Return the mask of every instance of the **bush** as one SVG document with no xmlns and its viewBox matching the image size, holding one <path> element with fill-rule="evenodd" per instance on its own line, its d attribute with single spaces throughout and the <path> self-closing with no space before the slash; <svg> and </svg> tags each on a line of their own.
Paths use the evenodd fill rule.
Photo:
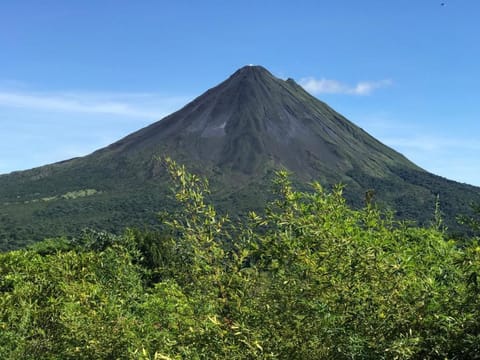
<svg viewBox="0 0 480 360">
<path fill-rule="evenodd" d="M 474 359 L 480 351 L 479 301 L 480 245 L 474 240 L 461 247 L 446 238 L 440 226 L 421 228 L 393 220 L 369 202 L 363 210 L 352 210 L 345 202 L 340 185 L 328 193 L 314 182 L 312 192 L 295 192 L 285 172 L 279 172 L 275 185 L 277 197 L 262 214 L 250 213 L 247 221 L 233 222 L 205 202 L 209 184 L 167 159 L 165 163 L 174 179 L 176 197 L 180 205 L 177 212 L 162 215 L 162 231 L 157 233 L 129 230 L 122 236 L 89 232 L 74 243 L 50 240 L 26 250 L 0 254 L 0 357 L 34 359 L 68 358 L 103 359 L 400 359 Z"/>
</svg>

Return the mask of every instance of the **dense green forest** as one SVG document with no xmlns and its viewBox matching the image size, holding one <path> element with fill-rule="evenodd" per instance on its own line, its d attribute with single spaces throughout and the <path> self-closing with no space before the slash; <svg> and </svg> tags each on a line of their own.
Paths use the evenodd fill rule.
<svg viewBox="0 0 480 360">
<path fill-rule="evenodd" d="M 47 239 L 26 249 L 0 253 L 0 359 L 389 359 L 474 359 L 480 357 L 480 303 L 478 277 L 480 273 L 480 245 L 476 237 L 460 242 L 447 237 L 438 207 L 430 227 L 422 227 L 394 219 L 393 215 L 379 211 L 367 195 L 365 208 L 355 211 L 345 203 L 341 186 L 327 192 L 317 183 L 312 184 L 313 192 L 294 191 L 285 172 L 279 172 L 275 183 L 276 197 L 261 214 L 250 213 L 248 221 L 234 221 L 218 214 L 208 202 L 208 183 L 167 159 L 166 164 L 173 179 L 176 200 L 180 205 L 177 212 L 159 214 L 160 230 L 155 232 L 129 229 L 121 236 L 89 230 L 75 240 Z M 463 222 L 478 231 L 479 223 L 473 218 L 462 218 Z"/>
</svg>

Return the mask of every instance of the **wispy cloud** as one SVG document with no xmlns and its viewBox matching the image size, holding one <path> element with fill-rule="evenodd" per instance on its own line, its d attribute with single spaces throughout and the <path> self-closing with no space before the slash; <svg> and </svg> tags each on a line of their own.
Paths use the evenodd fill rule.
<svg viewBox="0 0 480 360">
<path fill-rule="evenodd" d="M 409 137 L 386 137 L 383 139 L 385 143 L 392 147 L 403 148 L 428 152 L 450 151 L 457 150 L 480 151 L 480 141 L 473 139 L 447 138 L 440 136 L 413 136 Z"/>
<path fill-rule="evenodd" d="M 82 156 L 111 143 L 177 110 L 191 100 L 191 96 L 166 96 L 160 93 L 139 92 L 77 91 L 66 90 L 62 91 L 33 90 L 30 85 L 11 81 L 0 80 L 0 122 L 1 126 L 0 137 L 0 173 L 30 168 L 76 156 Z"/>
<path fill-rule="evenodd" d="M 318 79 L 311 77 L 301 78 L 299 82 L 303 88 L 313 94 L 336 94 L 359 95 L 363 96 L 371 94 L 374 90 L 390 86 L 393 82 L 388 79 L 377 81 L 363 81 L 353 85 L 346 84 L 336 80 L 322 78 Z"/>
<path fill-rule="evenodd" d="M 480 168 L 480 161 L 477 154 L 480 150 L 480 140 L 458 128 L 454 131 L 440 127 L 434 128 L 429 124 L 433 123 L 424 119 L 404 119 L 395 118 L 394 114 L 383 111 L 378 111 L 374 113 L 352 114 L 351 119 L 361 119 L 358 123 L 368 132 L 385 144 L 393 148 L 424 169 L 431 172 L 453 180 L 480 186 L 480 174 L 476 169 Z"/>
<path fill-rule="evenodd" d="M 167 97 L 156 94 L 148 93 L 98 93 L 76 92 L 50 93 L 41 93 L 10 91 L 0 91 L 0 107 L 13 107 L 25 109 L 37 109 L 51 111 L 78 113 L 104 114 L 153 119 L 159 119 L 187 101 L 188 97 Z"/>
<path fill-rule="evenodd" d="M 454 138 L 449 138 L 441 136 L 413 136 L 411 137 L 397 137 L 385 138 L 384 142 L 398 150 L 415 163 L 430 172 L 453 180 L 478 186 L 480 186 L 480 175 L 476 170 L 480 167 L 480 162 L 477 155 L 480 148 L 480 141 L 474 139 Z"/>
</svg>

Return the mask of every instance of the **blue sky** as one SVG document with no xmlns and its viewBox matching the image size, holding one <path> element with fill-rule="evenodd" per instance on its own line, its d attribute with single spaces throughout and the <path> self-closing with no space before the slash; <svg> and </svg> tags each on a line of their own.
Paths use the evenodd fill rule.
<svg viewBox="0 0 480 360">
<path fill-rule="evenodd" d="M 280 78 L 292 77 L 308 90 L 377 138 L 427 170 L 442 176 L 480 186 L 480 110 L 478 105 L 480 98 L 480 2 L 476 0 L 419 0 L 251 1 L 197 1 L 101 0 L 65 1 L 7 0 L 0 3 L 0 173 L 30 168 L 76 156 L 85 155 L 161 118 L 226 78 L 238 68 L 247 64 L 261 64 Z"/>
</svg>

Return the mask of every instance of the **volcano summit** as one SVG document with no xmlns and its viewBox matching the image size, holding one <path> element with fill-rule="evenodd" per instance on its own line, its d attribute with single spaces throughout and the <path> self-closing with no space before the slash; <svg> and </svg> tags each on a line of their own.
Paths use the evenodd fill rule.
<svg viewBox="0 0 480 360">
<path fill-rule="evenodd" d="M 309 94 L 292 79 L 281 80 L 261 66 L 246 66 L 178 111 L 112 144 L 89 155 L 29 170 L 0 176 L 0 249 L 11 249 L 47 236 L 76 235 L 84 226 L 120 232 L 126 226 L 143 226 L 156 223 L 155 212 L 172 205 L 168 199 L 169 187 L 165 171 L 156 160 L 155 156 L 168 156 L 184 164 L 192 171 L 208 177 L 212 185 L 213 201 L 230 212 L 238 213 L 261 205 L 265 199 L 274 169 L 284 168 L 292 172 L 293 179 L 301 184 L 316 179 L 327 187 L 340 182 L 346 185 L 346 197 L 353 205 L 362 206 L 366 190 L 375 189 L 377 204 L 395 209 L 398 216 L 424 223 L 431 220 L 437 194 L 449 226 L 455 228 L 455 215 L 468 212 L 469 201 L 480 202 L 480 188 L 454 182 L 426 172 L 397 152 L 381 143 L 321 101 Z"/>
</svg>

